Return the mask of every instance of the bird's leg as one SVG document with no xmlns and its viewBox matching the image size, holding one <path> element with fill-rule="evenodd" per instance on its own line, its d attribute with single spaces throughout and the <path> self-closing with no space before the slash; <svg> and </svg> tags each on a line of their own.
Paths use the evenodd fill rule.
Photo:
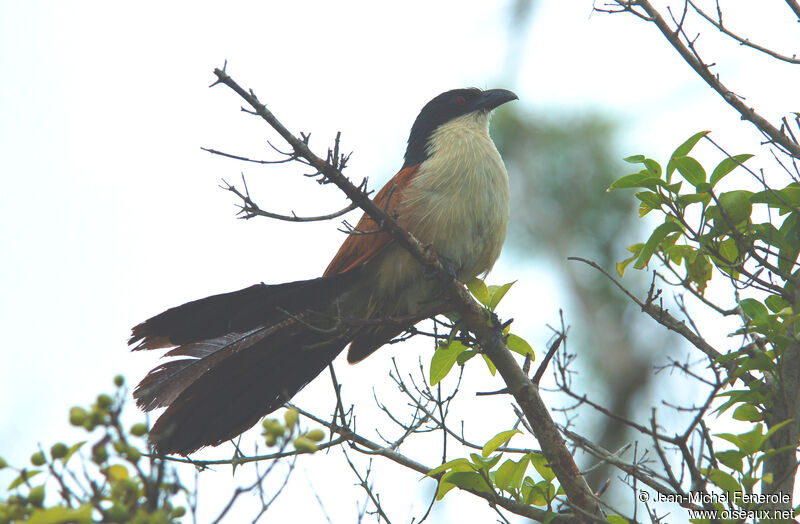
<svg viewBox="0 0 800 524">
<path fill-rule="evenodd" d="M 456 266 L 454 262 L 448 258 L 437 253 L 437 258 L 438 260 L 452 278 L 457 279 L 457 273 Z M 432 280 L 438 277 L 437 271 L 431 269 L 426 267 L 423 271 L 423 278 L 426 280 Z"/>
</svg>

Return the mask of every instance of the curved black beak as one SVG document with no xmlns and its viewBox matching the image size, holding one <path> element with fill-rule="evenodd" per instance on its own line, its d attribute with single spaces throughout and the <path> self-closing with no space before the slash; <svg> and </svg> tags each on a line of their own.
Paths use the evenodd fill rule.
<svg viewBox="0 0 800 524">
<path fill-rule="evenodd" d="M 504 89 L 493 89 L 484 91 L 481 95 L 479 103 L 480 107 L 488 111 L 493 110 L 501 105 L 514 100 L 518 100 L 518 96 L 514 92 Z"/>
</svg>

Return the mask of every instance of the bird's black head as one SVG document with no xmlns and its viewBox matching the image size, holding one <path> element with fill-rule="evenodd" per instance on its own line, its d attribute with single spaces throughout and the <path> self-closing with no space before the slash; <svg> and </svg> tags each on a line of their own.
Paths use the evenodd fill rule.
<svg viewBox="0 0 800 524">
<path fill-rule="evenodd" d="M 423 107 L 413 125 L 409 137 L 403 168 L 413 166 L 422 162 L 428 158 L 427 146 L 433 132 L 440 126 L 456 118 L 478 111 L 488 113 L 499 106 L 507 102 L 518 99 L 516 94 L 508 90 L 503 89 L 481 90 L 477 88 L 466 88 L 447 91 L 435 97 Z"/>
</svg>

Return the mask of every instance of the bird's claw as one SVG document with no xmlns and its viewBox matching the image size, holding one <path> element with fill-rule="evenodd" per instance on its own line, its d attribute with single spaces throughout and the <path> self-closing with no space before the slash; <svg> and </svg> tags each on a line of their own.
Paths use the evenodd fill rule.
<svg viewBox="0 0 800 524">
<path fill-rule="evenodd" d="M 454 262 L 448 258 L 441 255 L 437 255 L 438 260 L 448 273 L 453 279 L 457 279 L 457 274 L 456 267 Z M 434 280 L 437 276 L 437 270 L 426 267 L 423 272 L 423 278 L 427 280 Z"/>
</svg>

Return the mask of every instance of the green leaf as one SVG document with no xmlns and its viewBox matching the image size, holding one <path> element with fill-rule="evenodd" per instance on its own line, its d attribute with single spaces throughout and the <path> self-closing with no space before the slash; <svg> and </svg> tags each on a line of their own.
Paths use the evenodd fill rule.
<svg viewBox="0 0 800 524">
<path fill-rule="evenodd" d="M 471 293 L 479 302 L 485 306 L 488 306 L 489 302 L 489 291 L 484 281 L 478 278 L 474 278 L 465 284 Z"/>
<path fill-rule="evenodd" d="M 85 441 L 80 441 L 70 447 L 63 459 L 63 462 L 65 466 L 70 458 L 87 442 Z"/>
<path fill-rule="evenodd" d="M 462 366 L 469 360 L 478 354 L 478 351 L 474 349 L 468 349 L 468 350 L 461 352 L 456 359 L 456 363 L 461 366 Z"/>
<path fill-rule="evenodd" d="M 772 312 L 776 313 L 783 312 L 783 310 L 790 307 L 790 303 L 778 295 L 771 295 L 765 299 L 765 304 Z"/>
<path fill-rule="evenodd" d="M 638 154 L 640 155 L 634 155 L 623 158 L 623 161 L 636 164 L 639 163 L 643 163 L 646 157 L 644 155 Z"/>
<path fill-rule="evenodd" d="M 494 311 L 496 307 L 508 291 L 513 285 L 517 281 L 513 281 L 500 286 L 493 285 L 488 287 L 489 299 L 487 306 L 490 310 Z"/>
<path fill-rule="evenodd" d="M 460 353 L 468 349 L 460 341 L 452 341 L 451 343 L 439 345 L 435 351 L 432 358 L 430 368 L 430 382 L 431 386 L 438 384 L 449 372 L 455 363 Z"/>
<path fill-rule="evenodd" d="M 29 470 L 25 468 L 16 479 L 12 481 L 8 488 L 9 491 L 19 486 L 39 474 L 43 470 L 35 469 Z"/>
<path fill-rule="evenodd" d="M 701 184 L 706 182 L 706 173 L 701 164 L 696 159 L 686 156 L 673 158 L 672 162 L 686 181 L 696 187 Z"/>
<path fill-rule="evenodd" d="M 472 490 L 485 493 L 494 493 L 482 475 L 476 472 L 449 472 L 442 477 L 440 484 L 440 492 L 436 494 L 439 501 L 449 489 L 442 493 L 442 485 L 451 484 L 467 490 Z"/>
<path fill-rule="evenodd" d="M 499 433 L 493 437 L 486 443 L 482 449 L 482 453 L 483 457 L 487 457 L 499 447 L 505 444 L 516 434 L 521 433 L 519 430 L 507 430 Z"/>
<path fill-rule="evenodd" d="M 742 444 L 740 450 L 747 455 L 752 454 L 760 450 L 763 443 L 766 439 L 766 436 L 762 435 L 763 426 L 760 422 L 749 432 L 739 434 L 739 438 Z"/>
<path fill-rule="evenodd" d="M 719 196 L 719 204 L 724 209 L 725 213 L 732 224 L 723 223 L 729 225 L 736 225 L 748 219 L 752 212 L 752 201 L 751 203 L 752 192 L 748 191 L 730 191 Z M 724 214 L 721 219 L 726 220 Z"/>
<path fill-rule="evenodd" d="M 781 189 L 769 189 L 753 194 L 751 200 L 754 203 L 764 203 L 773 208 L 781 210 L 781 213 L 791 211 L 800 204 L 800 184 L 793 183 Z"/>
<path fill-rule="evenodd" d="M 459 458 L 447 462 L 429 471 L 425 476 L 432 477 L 443 472 L 451 470 L 456 471 L 472 471 L 473 469 L 471 463 L 465 458 Z"/>
<path fill-rule="evenodd" d="M 635 188 L 639 188 L 654 189 L 661 178 L 656 177 L 646 170 L 640 171 L 642 172 L 626 175 L 618 179 L 609 186 L 608 190 Z"/>
<path fill-rule="evenodd" d="M 711 199 L 710 193 L 706 192 L 702 192 L 698 191 L 697 193 L 681 195 L 674 200 L 680 205 L 684 207 L 694 203 L 701 202 L 704 204 L 708 204 Z"/>
<path fill-rule="evenodd" d="M 761 441 L 762 443 L 765 441 L 784 426 L 790 423 L 794 423 L 794 419 L 787 419 L 777 424 L 772 426 L 763 437 Z M 759 430 L 760 433 L 760 427 Z"/>
<path fill-rule="evenodd" d="M 544 480 L 551 481 L 555 478 L 555 474 L 549 465 L 546 458 L 540 453 L 532 452 L 528 454 L 531 463 Z"/>
<path fill-rule="evenodd" d="M 723 159 L 716 167 L 712 173 L 709 182 L 712 187 L 717 183 L 725 176 L 738 166 L 753 156 L 750 154 L 741 154 Z"/>
<path fill-rule="evenodd" d="M 735 410 L 733 414 L 733 418 L 737 420 L 744 421 L 754 422 L 762 420 L 762 415 L 754 405 L 748 404 L 742 404 Z"/>
<path fill-rule="evenodd" d="M 518 463 L 511 459 L 508 459 L 496 470 L 494 478 L 495 484 L 498 488 L 508 492 L 518 489 L 522 479 L 521 475 L 518 483 L 515 479 L 518 467 Z M 527 466 L 527 459 L 523 458 L 526 462 Z"/>
<path fill-rule="evenodd" d="M 677 223 L 671 222 L 665 222 L 657 227 L 646 242 L 635 263 L 633 268 L 640 269 L 645 267 L 661 242 L 669 233 L 678 232 L 682 233 L 682 229 Z"/>
<path fill-rule="evenodd" d="M 766 321 L 769 315 L 769 311 L 767 309 L 762 303 L 755 299 L 749 298 L 740 300 L 739 304 L 745 315 L 746 315 L 755 322 L 761 322 Z"/>
<path fill-rule="evenodd" d="M 735 263 L 739 257 L 738 247 L 734 238 L 730 237 L 722 241 L 719 245 L 719 253 L 724 260 L 724 263 L 729 264 Z"/>
<path fill-rule="evenodd" d="M 488 458 L 485 458 L 481 455 L 475 453 L 471 453 L 470 457 L 474 466 L 473 470 L 478 470 L 482 469 L 488 471 L 497 464 L 502 456 L 502 453 L 500 453 Z"/>
<path fill-rule="evenodd" d="M 637 192 L 635 195 L 642 203 L 651 209 L 660 209 L 661 206 L 664 200 L 662 196 L 657 193 L 650 191 L 643 191 L 641 192 Z"/>
<path fill-rule="evenodd" d="M 741 472 L 743 471 L 743 464 L 742 462 L 743 456 L 741 452 L 733 450 L 718 451 L 714 455 L 717 460 L 726 466 L 736 471 Z"/>
<path fill-rule="evenodd" d="M 709 468 L 707 473 L 710 481 L 722 489 L 727 492 L 733 492 L 742 491 L 740 484 L 729 474 L 715 468 Z"/>
<path fill-rule="evenodd" d="M 518 336 L 510 333 L 507 337 L 506 344 L 509 349 L 521 355 L 525 356 L 530 354 L 532 358 L 536 358 L 534 352 L 531 346 L 522 338 Z"/>
<path fill-rule="evenodd" d="M 628 519 L 618 515 L 607 515 L 606 520 L 611 524 L 630 524 L 630 521 Z"/>
<path fill-rule="evenodd" d="M 673 160 L 679 157 L 685 157 L 690 152 L 700 139 L 707 135 L 711 131 L 701 131 L 689 138 L 676 149 L 671 156 L 666 169 L 666 179 L 669 183 L 670 178 L 676 167 Z"/>
<path fill-rule="evenodd" d="M 692 256 L 685 258 L 685 264 L 687 272 L 687 277 L 692 282 L 696 283 L 698 292 L 702 294 L 706 287 L 708 280 L 712 279 L 713 271 L 713 267 L 709 260 L 708 256 L 698 252 L 694 252 Z"/>
<path fill-rule="evenodd" d="M 496 372 L 496 367 L 489 357 L 484 353 L 480 353 L 487 366 L 492 376 L 495 376 Z"/>
</svg>

